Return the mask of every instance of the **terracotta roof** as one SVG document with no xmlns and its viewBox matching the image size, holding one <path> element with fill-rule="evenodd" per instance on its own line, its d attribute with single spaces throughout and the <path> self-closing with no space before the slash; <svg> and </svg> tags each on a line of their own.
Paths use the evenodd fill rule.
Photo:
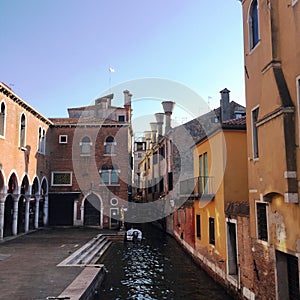
<svg viewBox="0 0 300 300">
<path fill-rule="evenodd" d="M 227 128 L 228 127 L 233 127 L 231 128 L 238 127 L 245 127 L 246 129 L 246 116 L 242 116 L 241 118 L 237 118 L 225 121 L 222 123 L 222 127 L 226 126 L 225 127 Z"/>
</svg>

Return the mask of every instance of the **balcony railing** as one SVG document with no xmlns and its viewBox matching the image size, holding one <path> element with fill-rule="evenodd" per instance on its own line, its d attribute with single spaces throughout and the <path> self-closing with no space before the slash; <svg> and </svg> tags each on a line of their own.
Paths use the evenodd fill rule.
<svg viewBox="0 0 300 300">
<path fill-rule="evenodd" d="M 214 177 L 206 176 L 198 176 L 200 177 L 191 178 L 184 180 L 180 182 L 180 196 L 182 197 L 186 197 L 188 198 L 197 200 L 209 198 L 213 198 L 214 194 L 213 187 L 213 183 Z"/>
</svg>

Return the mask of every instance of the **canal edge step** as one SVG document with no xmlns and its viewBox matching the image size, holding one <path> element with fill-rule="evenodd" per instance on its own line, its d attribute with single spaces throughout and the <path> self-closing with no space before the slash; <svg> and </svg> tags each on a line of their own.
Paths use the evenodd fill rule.
<svg viewBox="0 0 300 300">
<path fill-rule="evenodd" d="M 58 267 L 67 266 L 86 266 L 90 264 L 94 265 L 97 262 L 110 246 L 114 240 L 119 240 L 123 239 L 123 235 L 118 234 L 112 235 L 114 234 L 99 234 L 81 247 L 57 265 Z"/>
</svg>

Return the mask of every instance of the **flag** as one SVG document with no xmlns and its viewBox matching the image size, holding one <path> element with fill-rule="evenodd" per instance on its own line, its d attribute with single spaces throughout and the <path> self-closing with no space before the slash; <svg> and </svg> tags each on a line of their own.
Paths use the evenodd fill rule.
<svg viewBox="0 0 300 300">
<path fill-rule="evenodd" d="M 115 72 L 115 69 L 113 67 L 109 67 L 109 72 L 111 73 Z"/>
</svg>

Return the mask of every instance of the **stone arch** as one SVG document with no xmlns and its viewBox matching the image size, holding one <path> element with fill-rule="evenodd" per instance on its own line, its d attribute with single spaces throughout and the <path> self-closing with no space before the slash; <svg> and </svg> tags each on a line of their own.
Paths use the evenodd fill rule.
<svg viewBox="0 0 300 300">
<path fill-rule="evenodd" d="M 17 229 L 17 233 L 22 233 L 26 231 L 25 227 L 26 219 L 26 202 L 29 201 L 30 190 L 30 186 L 28 176 L 29 175 L 25 174 L 21 182 L 20 190 L 20 194 L 21 194 L 18 200 L 18 210 Z M 27 200 L 26 198 L 27 196 Z"/>
<path fill-rule="evenodd" d="M 29 229 L 33 229 L 38 227 L 39 206 L 40 194 L 40 183 L 38 177 L 34 177 L 31 188 L 31 194 L 29 206 Z"/>
<path fill-rule="evenodd" d="M 4 194 L 6 193 L 5 178 L 3 171 L 2 173 L 2 168 L 0 171 L 0 194 Z"/>
<path fill-rule="evenodd" d="M 41 181 L 40 195 L 41 195 L 40 199 L 39 208 L 39 227 L 42 226 L 47 225 L 48 223 L 48 182 L 46 177 L 43 177 Z"/>
<path fill-rule="evenodd" d="M 18 194 L 18 178 L 15 172 L 11 172 L 10 176 L 9 176 L 7 191 L 8 194 Z"/>
<path fill-rule="evenodd" d="M 102 211 L 103 205 L 102 200 L 100 196 L 92 192 L 92 193 L 88 194 L 83 200 L 82 204 L 83 212 L 83 224 L 86 226 L 101 226 L 102 222 Z"/>
</svg>

